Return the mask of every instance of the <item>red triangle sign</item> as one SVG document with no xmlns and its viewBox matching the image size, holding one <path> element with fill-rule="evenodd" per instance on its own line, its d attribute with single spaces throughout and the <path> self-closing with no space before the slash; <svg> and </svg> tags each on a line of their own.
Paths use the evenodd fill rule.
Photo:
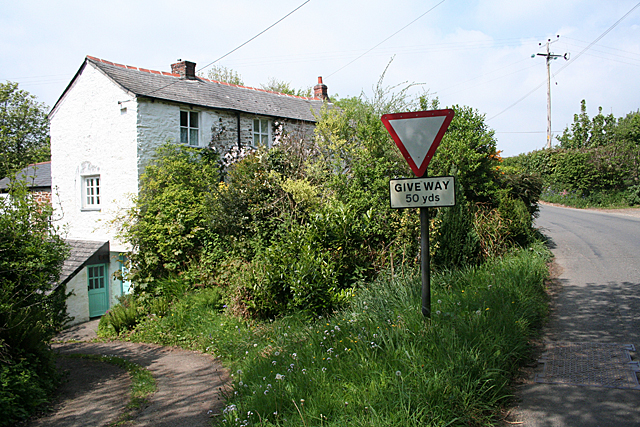
<svg viewBox="0 0 640 427">
<path fill-rule="evenodd" d="M 427 167 L 442 139 L 454 116 L 454 110 L 450 109 L 387 114 L 380 118 L 416 176 L 421 177 L 425 174 Z"/>
</svg>

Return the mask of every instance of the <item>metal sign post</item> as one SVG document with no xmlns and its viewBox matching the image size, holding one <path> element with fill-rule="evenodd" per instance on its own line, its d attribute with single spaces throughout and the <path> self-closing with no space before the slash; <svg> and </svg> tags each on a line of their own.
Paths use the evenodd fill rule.
<svg viewBox="0 0 640 427">
<path fill-rule="evenodd" d="M 389 114 L 382 115 L 381 120 L 410 166 L 417 179 L 390 180 L 390 202 L 392 208 L 420 208 L 421 240 L 420 248 L 421 252 L 421 275 L 422 287 L 421 292 L 422 302 L 421 312 L 426 319 L 431 317 L 430 263 L 429 242 L 429 207 L 454 206 L 455 202 L 454 177 L 440 177 L 426 178 L 428 165 L 454 116 L 453 109 Z"/>
<path fill-rule="evenodd" d="M 420 207 L 420 214 L 421 236 L 421 273 L 422 289 L 421 293 L 422 307 L 421 311 L 424 317 L 429 318 L 431 317 L 431 301 L 430 278 L 430 264 L 429 241 L 429 216 L 427 207 Z"/>
</svg>

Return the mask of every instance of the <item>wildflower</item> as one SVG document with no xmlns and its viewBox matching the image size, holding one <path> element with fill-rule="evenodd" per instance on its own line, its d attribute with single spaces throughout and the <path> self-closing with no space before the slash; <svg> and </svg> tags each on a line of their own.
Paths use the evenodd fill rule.
<svg viewBox="0 0 640 427">
<path fill-rule="evenodd" d="M 436 312 L 437 315 L 440 315 L 441 313 L 440 309 L 439 311 L 438 309 Z"/>
<path fill-rule="evenodd" d="M 441 304 L 442 302 L 439 298 L 437 301 L 438 304 Z"/>
<path fill-rule="evenodd" d="M 237 370 L 237 374 L 240 375 L 242 375 L 243 371 L 242 373 L 242 370 Z"/>
<path fill-rule="evenodd" d="M 278 373 L 277 375 L 276 373 L 275 379 L 278 380 L 283 380 L 285 376 Z"/>
<path fill-rule="evenodd" d="M 481 314 L 481 310 L 477 310 L 475 313 L 477 314 L 475 315 L 480 315 Z"/>
<path fill-rule="evenodd" d="M 295 360 L 297 357 L 297 353 L 293 353 L 292 356 Z"/>
<path fill-rule="evenodd" d="M 400 373 L 402 372 L 398 370 L 399 371 L 396 371 L 395 375 L 399 377 L 403 374 Z"/>
<path fill-rule="evenodd" d="M 228 406 L 223 410 L 223 413 L 229 413 L 237 410 L 237 406 L 234 404 L 232 404 Z"/>
<path fill-rule="evenodd" d="M 255 342 L 253 345 L 254 348 L 258 346 L 257 342 L 256 344 Z"/>
<path fill-rule="evenodd" d="M 302 373 L 306 375 L 306 369 L 302 369 Z"/>
<path fill-rule="evenodd" d="M 279 356 L 280 354 L 279 350 L 278 352 L 277 350 L 275 353 L 275 356 Z"/>
<path fill-rule="evenodd" d="M 272 365 L 274 365 L 274 366 L 278 363 L 275 361 L 276 360 L 272 361 Z"/>
</svg>

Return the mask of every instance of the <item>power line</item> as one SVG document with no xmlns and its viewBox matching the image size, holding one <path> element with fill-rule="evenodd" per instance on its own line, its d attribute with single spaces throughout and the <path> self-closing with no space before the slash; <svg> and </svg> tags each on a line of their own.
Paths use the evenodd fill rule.
<svg viewBox="0 0 640 427">
<path fill-rule="evenodd" d="M 441 4 L 447 0 L 442 0 L 434 6 L 412 21 L 388 37 L 383 40 L 379 43 L 371 48 L 345 65 L 327 76 L 328 77 L 332 76 L 353 63 L 381 45 L 414 23 L 433 10 Z"/>
<path fill-rule="evenodd" d="M 576 60 L 589 49 L 606 35 L 614 28 L 631 13 L 637 8 L 640 7 L 640 2 L 639 2 L 623 16 L 605 31 L 585 48 L 579 53 L 570 60 L 553 75 L 555 76 L 571 64 Z M 493 119 L 507 111 L 525 99 L 546 83 L 547 82 L 543 82 L 534 88 L 532 90 L 500 112 L 486 120 L 489 121 Z"/>
<path fill-rule="evenodd" d="M 295 12 L 311 1 L 312 0 L 307 0 L 299 6 L 277 21 L 250 39 L 224 55 L 215 60 L 203 67 L 198 70 L 198 72 L 203 70 L 215 63 L 219 61 L 244 46 L 269 30 Z"/>
<path fill-rule="evenodd" d="M 306 1 L 270 26 L 250 39 L 234 49 L 217 59 L 196 71 L 199 72 L 206 68 L 223 58 L 238 50 L 239 49 L 267 31 L 292 14 L 306 4 L 312 0 L 306 0 Z M 178 82 L 180 80 L 176 80 L 166 85 L 145 94 L 147 96 L 164 89 Z"/>
</svg>

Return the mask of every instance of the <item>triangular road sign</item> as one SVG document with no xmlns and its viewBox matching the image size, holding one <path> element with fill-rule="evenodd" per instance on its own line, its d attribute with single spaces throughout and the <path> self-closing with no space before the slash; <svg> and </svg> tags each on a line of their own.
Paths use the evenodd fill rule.
<svg viewBox="0 0 640 427">
<path fill-rule="evenodd" d="M 450 109 L 387 114 L 381 117 L 382 122 L 399 148 L 415 175 L 421 178 L 425 173 L 428 165 L 454 116 L 454 110 Z"/>
</svg>

